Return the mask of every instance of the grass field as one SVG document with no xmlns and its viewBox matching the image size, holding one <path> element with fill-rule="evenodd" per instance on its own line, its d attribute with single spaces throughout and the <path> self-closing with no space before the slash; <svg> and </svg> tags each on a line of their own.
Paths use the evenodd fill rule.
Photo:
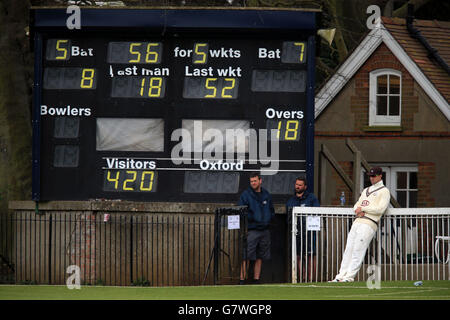
<svg viewBox="0 0 450 320">
<path fill-rule="evenodd" d="M 78 290 L 74 289 L 70 290 L 66 286 L 28 285 L 0 285 L 0 300 L 114 300 L 118 299 L 123 300 L 450 300 L 450 281 L 424 281 L 422 286 L 415 287 L 412 281 L 393 281 L 391 282 L 381 282 L 381 289 L 368 289 L 365 282 L 343 283 L 288 284 L 270 284 L 235 286 L 226 285 L 222 286 L 174 287 L 117 287 L 95 286 L 83 286 Z"/>
</svg>

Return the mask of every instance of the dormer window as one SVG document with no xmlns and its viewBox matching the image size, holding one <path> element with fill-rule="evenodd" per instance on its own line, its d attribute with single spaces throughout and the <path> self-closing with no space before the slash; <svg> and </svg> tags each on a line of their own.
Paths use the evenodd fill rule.
<svg viewBox="0 0 450 320">
<path fill-rule="evenodd" d="M 378 69 L 370 73 L 370 87 L 369 92 L 370 96 L 369 105 L 369 126 L 400 126 L 401 122 L 401 72 L 390 69 Z"/>
</svg>

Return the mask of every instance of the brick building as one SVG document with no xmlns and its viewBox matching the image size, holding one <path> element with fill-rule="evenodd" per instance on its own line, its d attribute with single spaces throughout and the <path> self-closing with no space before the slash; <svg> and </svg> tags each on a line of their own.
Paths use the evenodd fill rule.
<svg viewBox="0 0 450 320">
<path fill-rule="evenodd" d="M 410 20 L 383 17 L 379 26 L 369 32 L 359 45 L 339 67 L 335 73 L 324 85 L 316 96 L 315 125 L 315 161 L 316 175 L 315 188 L 322 205 L 337 205 L 342 191 L 346 194 L 347 204 L 352 204 L 354 198 L 350 189 L 329 162 L 321 161 L 323 155 L 321 151 L 323 143 L 349 177 L 353 177 L 353 153 L 346 146 L 346 140 L 350 139 L 370 165 L 380 165 L 384 170 L 384 182 L 402 207 L 450 207 L 450 195 L 448 184 L 450 180 L 450 68 L 450 22 Z M 362 170 L 359 174 L 360 190 L 369 183 Z"/>
</svg>

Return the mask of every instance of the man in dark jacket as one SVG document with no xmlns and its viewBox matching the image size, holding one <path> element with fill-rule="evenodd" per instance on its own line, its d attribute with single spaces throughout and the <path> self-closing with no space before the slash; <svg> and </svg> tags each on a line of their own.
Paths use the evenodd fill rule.
<svg viewBox="0 0 450 320">
<path fill-rule="evenodd" d="M 316 232 L 312 231 L 306 231 L 306 221 L 305 217 L 302 217 L 302 223 L 298 222 L 299 235 L 297 237 L 297 262 L 298 270 L 302 270 L 302 277 L 303 281 L 312 281 L 315 275 L 316 263 Z M 291 219 L 292 208 L 296 206 L 305 207 L 319 207 L 320 205 L 318 200 L 313 193 L 307 192 L 307 182 L 305 177 L 298 177 L 295 182 L 295 195 L 288 200 L 286 204 L 286 210 L 288 221 Z M 307 266 L 303 267 L 303 262 L 307 262 Z"/>
<path fill-rule="evenodd" d="M 275 214 L 271 196 L 268 191 L 261 187 L 262 179 L 258 173 L 252 173 L 250 177 L 250 187 L 243 192 L 239 200 L 239 205 L 244 205 L 248 206 L 248 219 L 247 249 L 244 253 L 244 258 L 241 265 L 240 280 L 240 284 L 244 284 L 244 281 L 247 275 L 247 270 L 250 260 L 255 261 L 254 268 L 254 282 L 259 284 L 262 264 L 262 260 L 266 260 L 270 259 L 270 250 L 271 242 L 269 226 L 272 219 L 274 218 Z"/>
</svg>

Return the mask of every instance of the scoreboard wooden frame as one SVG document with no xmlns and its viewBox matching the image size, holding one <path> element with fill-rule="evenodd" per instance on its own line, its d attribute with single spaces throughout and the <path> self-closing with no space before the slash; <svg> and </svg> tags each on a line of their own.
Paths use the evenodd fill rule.
<svg viewBox="0 0 450 320">
<path fill-rule="evenodd" d="M 61 8 L 31 10 L 31 26 L 35 56 L 35 77 L 33 103 L 33 186 L 32 197 L 34 201 L 64 200 L 113 199 L 145 201 L 207 202 L 236 202 L 241 192 L 248 187 L 248 176 L 253 171 L 262 172 L 263 186 L 271 192 L 275 203 L 283 203 L 292 192 L 295 176 L 306 176 L 312 191 L 314 174 L 314 111 L 316 10 L 292 10 L 199 8 L 114 9 L 80 8 L 80 29 L 69 29 L 67 22 L 71 15 Z"/>
</svg>

